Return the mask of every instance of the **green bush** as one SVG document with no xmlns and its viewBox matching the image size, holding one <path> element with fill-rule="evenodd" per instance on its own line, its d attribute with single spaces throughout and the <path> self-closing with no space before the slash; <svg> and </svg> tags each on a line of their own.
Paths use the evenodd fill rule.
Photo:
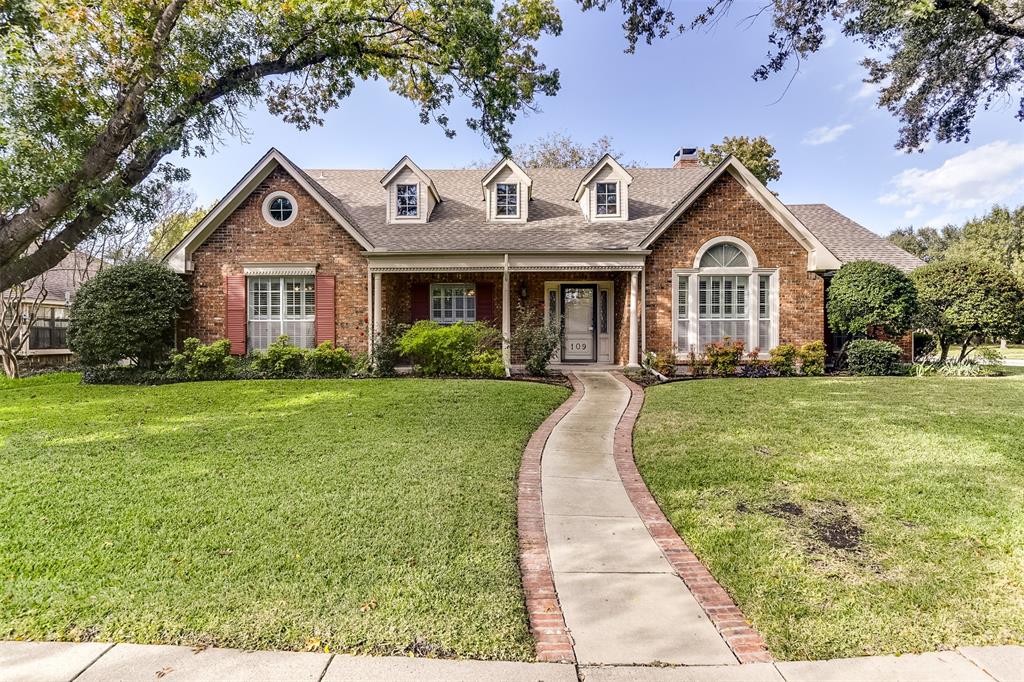
<svg viewBox="0 0 1024 682">
<path fill-rule="evenodd" d="M 962 361 L 953 361 L 942 363 L 937 366 L 937 370 L 940 375 L 948 377 L 977 377 L 983 373 L 983 368 L 976 363 L 968 360 Z"/>
<path fill-rule="evenodd" d="M 347 376 L 352 367 L 353 361 L 352 357 L 344 347 L 336 347 L 332 341 L 325 341 L 315 348 L 306 352 L 304 360 L 304 368 L 307 376 L 327 378 Z"/>
<path fill-rule="evenodd" d="M 843 265 L 832 279 L 828 288 L 827 303 L 828 323 L 835 333 L 858 336 L 870 335 L 876 330 L 882 330 L 896 337 L 910 328 L 917 309 L 917 293 L 913 282 L 908 275 L 891 265 L 870 261 L 854 261 Z"/>
<path fill-rule="evenodd" d="M 665 377 L 673 377 L 676 372 L 676 360 L 677 356 L 676 351 L 674 349 L 655 352 L 649 351 L 645 353 L 641 364 L 646 368 L 660 374 Z"/>
<path fill-rule="evenodd" d="M 847 352 L 848 367 L 853 374 L 882 376 L 889 375 L 896 375 L 901 373 L 901 349 L 891 342 L 869 339 L 860 339 L 848 343 Z"/>
<path fill-rule="evenodd" d="M 777 346 L 769 351 L 770 356 L 768 362 L 769 366 L 774 372 L 780 376 L 793 376 L 796 372 L 796 362 L 798 355 L 798 351 L 794 345 L 786 343 Z"/>
<path fill-rule="evenodd" d="M 136 261 L 104 268 L 78 290 L 71 312 L 68 333 L 69 347 L 86 367 L 110 365 L 126 360 L 142 368 L 150 368 L 162 361 L 173 346 L 174 327 L 179 310 L 188 304 L 190 296 L 188 289 L 180 277 L 167 268 L 147 261 Z"/>
<path fill-rule="evenodd" d="M 707 344 L 705 348 L 709 368 L 712 375 L 726 377 L 735 375 L 742 359 L 744 354 L 744 343 L 740 341 L 733 342 L 727 336 L 724 341 Z"/>
<path fill-rule="evenodd" d="M 271 378 L 284 378 L 302 376 L 306 351 L 291 344 L 287 335 L 282 335 L 274 342 L 269 345 L 265 352 L 254 351 L 250 355 L 252 368 L 264 376 Z"/>
<path fill-rule="evenodd" d="M 368 358 L 369 371 L 373 376 L 382 377 L 389 377 L 396 375 L 396 368 L 401 355 L 399 341 L 407 329 L 406 325 L 402 325 L 392 320 L 385 320 L 382 325 L 381 331 L 375 334 L 371 353 Z"/>
<path fill-rule="evenodd" d="M 527 373 L 532 376 L 546 376 L 549 362 L 561 339 L 560 333 L 555 325 L 544 323 L 542 311 L 537 308 L 520 305 L 517 310 L 514 326 L 510 341 L 512 351 L 523 357 Z"/>
<path fill-rule="evenodd" d="M 460 322 L 447 326 L 425 320 L 416 323 L 405 332 L 398 341 L 398 348 L 403 355 L 410 358 L 418 371 L 427 376 L 473 376 L 473 358 L 482 352 L 495 350 L 499 337 L 496 330 L 482 322 L 467 324 Z"/>
<path fill-rule="evenodd" d="M 697 378 L 706 376 L 708 369 L 708 359 L 706 353 L 696 353 L 692 348 L 688 353 L 688 363 L 691 376 Z"/>
<path fill-rule="evenodd" d="M 501 355 L 498 351 L 488 350 L 473 355 L 470 361 L 470 375 L 487 378 L 505 378 L 505 366 Z"/>
<path fill-rule="evenodd" d="M 826 351 L 825 345 L 821 340 L 808 343 L 802 346 L 797 352 L 799 358 L 801 363 L 801 372 L 807 376 L 823 376 L 825 371 Z"/>
<path fill-rule="evenodd" d="M 171 367 L 168 373 L 169 378 L 199 380 L 207 380 L 228 378 L 234 375 L 236 368 L 236 361 L 230 354 L 231 344 L 229 340 L 222 339 L 207 345 L 202 344 L 198 338 L 190 337 L 184 341 L 182 352 L 171 355 Z"/>
</svg>

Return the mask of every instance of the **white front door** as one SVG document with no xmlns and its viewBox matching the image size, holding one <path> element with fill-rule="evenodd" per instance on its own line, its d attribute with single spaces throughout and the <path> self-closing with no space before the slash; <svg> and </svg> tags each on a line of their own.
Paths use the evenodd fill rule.
<svg viewBox="0 0 1024 682">
<path fill-rule="evenodd" d="M 595 362 L 597 358 L 597 339 L 595 319 L 597 308 L 597 286 L 593 284 L 562 284 L 561 289 L 563 320 L 563 337 L 562 360 Z"/>
</svg>

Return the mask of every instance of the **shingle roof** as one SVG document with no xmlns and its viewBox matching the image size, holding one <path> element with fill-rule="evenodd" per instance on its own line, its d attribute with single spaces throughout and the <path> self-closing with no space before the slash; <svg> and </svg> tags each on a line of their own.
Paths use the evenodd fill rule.
<svg viewBox="0 0 1024 682">
<path fill-rule="evenodd" d="M 498 224 L 486 221 L 480 184 L 488 170 L 425 170 L 435 184 L 443 201 L 435 207 L 428 223 L 388 224 L 386 216 L 387 192 L 379 183 L 386 169 L 353 170 L 313 169 L 302 171 L 319 193 L 378 249 L 398 252 L 442 250 L 453 251 L 555 251 L 620 250 L 636 248 L 673 206 L 714 170 L 698 165 L 679 168 L 628 168 L 634 179 L 629 188 L 629 221 L 586 222 L 572 196 L 588 169 L 527 169 L 533 181 L 533 197 L 529 207 L 529 220 L 524 224 Z M 822 203 L 787 206 L 814 236 L 841 261 L 876 260 L 910 271 L 923 262 Z"/>
<path fill-rule="evenodd" d="M 699 183 L 711 170 L 707 168 L 696 166 L 679 169 L 628 169 L 635 179 L 629 188 L 629 221 L 588 223 L 572 197 L 586 169 L 527 169 L 533 181 L 533 195 L 526 224 L 497 224 L 484 221 L 485 209 L 481 191 L 481 180 L 488 170 L 424 170 L 434 182 L 442 199 L 425 224 L 388 224 L 386 217 L 386 192 L 378 181 L 387 170 L 306 170 L 307 175 L 342 203 L 345 213 L 377 248 L 395 251 L 461 250 L 528 251 L 598 250 L 634 248 L 676 201 Z"/>
<path fill-rule="evenodd" d="M 93 277 L 99 270 L 102 263 L 99 258 L 93 257 L 79 250 L 75 250 L 70 253 L 58 264 L 49 270 L 40 278 L 33 279 L 25 295 L 25 300 L 34 300 L 39 294 L 41 287 L 45 286 L 46 300 L 53 301 L 66 301 L 70 302 L 83 282 Z"/>
<path fill-rule="evenodd" d="M 787 206 L 807 228 L 840 260 L 844 262 L 863 260 L 871 260 L 889 264 L 908 272 L 924 264 L 922 260 L 902 249 L 838 212 L 826 204 L 798 204 Z"/>
</svg>

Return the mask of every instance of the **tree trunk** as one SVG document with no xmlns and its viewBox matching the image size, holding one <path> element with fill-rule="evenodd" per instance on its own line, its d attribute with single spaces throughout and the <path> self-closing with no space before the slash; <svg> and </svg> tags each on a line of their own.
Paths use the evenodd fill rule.
<svg viewBox="0 0 1024 682">
<path fill-rule="evenodd" d="M 2 363 L 4 372 L 7 377 L 12 379 L 16 379 L 20 378 L 20 364 L 16 355 L 4 351 L 0 353 L 0 358 L 2 358 Z"/>
<path fill-rule="evenodd" d="M 951 344 L 950 342 L 943 339 L 939 339 L 940 350 L 940 354 L 939 363 L 942 364 L 946 362 Z"/>
<path fill-rule="evenodd" d="M 969 353 L 970 343 L 971 339 L 967 337 L 962 344 L 961 349 L 958 360 L 959 363 L 965 361 Z"/>
</svg>

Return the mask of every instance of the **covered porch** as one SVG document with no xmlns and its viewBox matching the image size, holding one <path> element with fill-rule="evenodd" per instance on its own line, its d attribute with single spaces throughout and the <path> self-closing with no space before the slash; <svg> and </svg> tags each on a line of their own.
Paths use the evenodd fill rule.
<svg viewBox="0 0 1024 682">
<path fill-rule="evenodd" d="M 495 325 L 502 332 L 504 361 L 508 371 L 517 369 L 521 362 L 507 341 L 515 329 L 518 308 L 541 310 L 546 323 L 559 326 L 563 340 L 551 361 L 554 367 L 617 367 L 638 365 L 642 331 L 640 318 L 644 252 L 574 254 L 510 253 L 423 254 L 367 253 L 369 273 L 367 295 L 372 344 L 386 322 L 411 323 L 421 320 L 433 320 L 442 324 L 482 321 Z"/>
</svg>

